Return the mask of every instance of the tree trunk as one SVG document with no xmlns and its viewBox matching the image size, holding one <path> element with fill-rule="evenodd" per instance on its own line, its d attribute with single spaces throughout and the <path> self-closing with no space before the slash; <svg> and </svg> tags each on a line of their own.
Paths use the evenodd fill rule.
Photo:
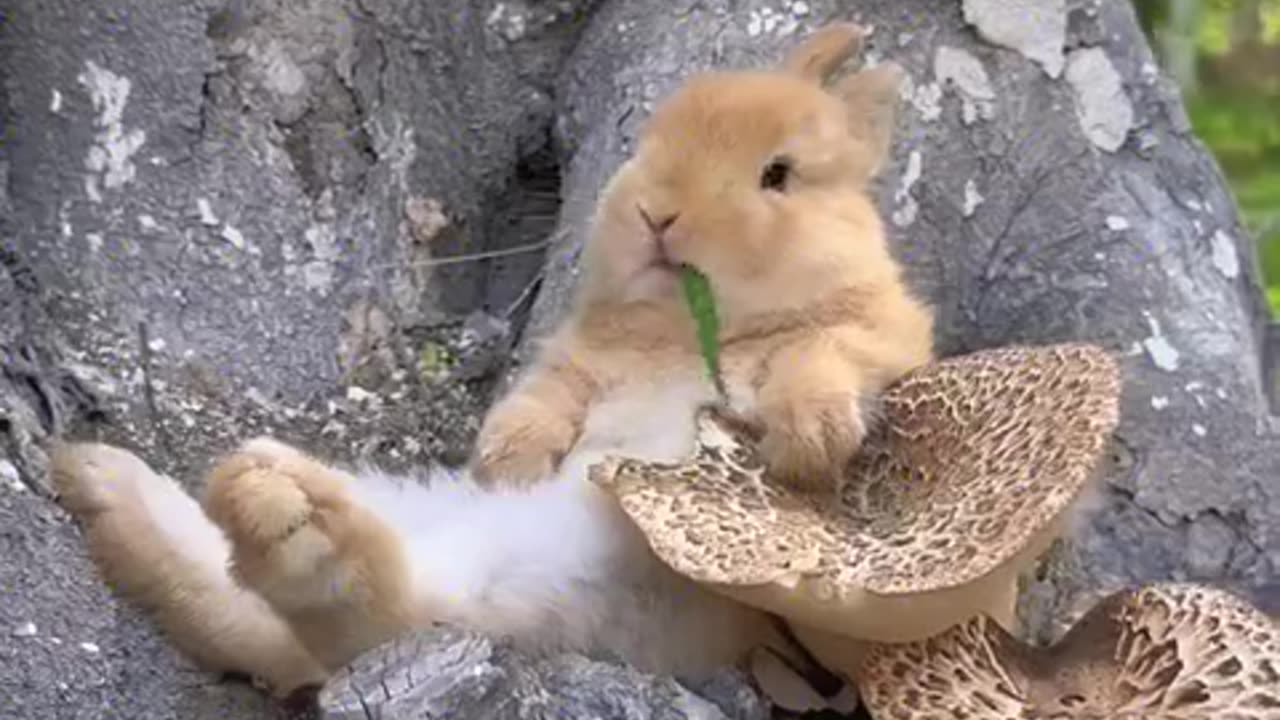
<svg viewBox="0 0 1280 720">
<path fill-rule="evenodd" d="M 1262 12 L 1262 0 L 1239 0 L 1236 8 L 1232 11 L 1230 29 L 1230 42 L 1233 47 L 1259 45 L 1262 38 L 1263 21 Z"/>
<path fill-rule="evenodd" d="M 1170 0 L 1170 18 L 1167 26 L 1159 31 L 1162 58 L 1169 72 L 1181 88 L 1190 95 L 1198 92 L 1199 86 L 1197 35 L 1200 22 L 1201 0 Z"/>
<path fill-rule="evenodd" d="M 694 69 L 768 63 L 805 31 L 830 19 L 854 19 L 874 26 L 869 55 L 902 63 L 912 76 L 897 134 L 897 149 L 877 191 L 898 253 L 913 282 L 937 304 L 939 344 L 945 355 L 1014 342 L 1095 341 L 1124 357 L 1125 399 L 1113 456 L 1097 502 L 1023 592 L 1028 633 L 1041 639 L 1056 633 L 1099 593 L 1158 577 L 1205 579 L 1243 589 L 1280 581 L 1280 442 L 1266 401 L 1265 318 L 1255 254 L 1217 165 L 1191 134 L 1173 83 L 1160 77 L 1128 3 L 1089 0 L 204 0 L 202 3 L 7 1 L 0 30 L 0 585 L 19 589 L 0 607 L 0 695 L 17 697 L 22 717 L 264 717 L 265 705 L 240 689 L 183 673 L 171 652 L 129 607 L 115 603 L 89 568 L 74 529 L 44 496 L 42 442 L 52 435 L 102 435 L 191 482 L 215 453 L 263 431 L 343 459 L 375 451 L 379 460 L 417 462 L 462 454 L 514 341 L 520 357 L 562 315 L 573 286 L 585 219 L 654 102 Z M 661 715 L 673 704 L 702 702 L 663 680 L 580 659 L 537 661 L 486 646 L 467 634 L 409 640 L 377 650 L 322 694 L 330 718 L 355 712 L 343 687 L 374 687 L 409 642 L 426 643 L 384 717 L 411 717 L 404 707 L 456 709 L 462 717 L 522 717 L 540 712 L 510 702 L 508 689 L 587 718 L 609 699 L 581 690 L 606 681 L 626 707 Z M 750 697 L 738 680 L 699 694 Z M 497 259 L 441 262 L 468 253 L 512 252 Z"/>
<path fill-rule="evenodd" d="M 465 718 L 476 720 L 562 718 L 613 718 L 636 717 L 677 720 L 764 720 L 767 710 L 731 670 L 717 676 L 700 688 L 711 700 L 698 697 L 671 679 L 646 676 L 627 668 L 568 655 L 539 659 L 521 655 L 508 647 L 472 633 L 445 629 L 415 634 L 389 643 L 376 653 L 368 653 L 329 682 L 318 699 L 326 720 L 365 720 L 370 717 L 405 718 Z"/>
</svg>

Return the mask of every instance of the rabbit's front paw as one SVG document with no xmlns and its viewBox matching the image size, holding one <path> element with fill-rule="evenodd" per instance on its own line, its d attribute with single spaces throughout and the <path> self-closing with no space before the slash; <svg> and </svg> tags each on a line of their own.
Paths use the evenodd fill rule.
<svg viewBox="0 0 1280 720">
<path fill-rule="evenodd" d="M 571 448 L 575 434 L 573 426 L 563 419 L 538 411 L 535 407 L 509 405 L 498 408 L 487 418 L 478 438 L 472 464 L 472 474 L 478 484 L 485 487 L 528 487 L 548 479 L 557 469 L 561 461 Z"/>
<path fill-rule="evenodd" d="M 762 409 L 761 414 L 765 430 L 760 448 L 772 476 L 798 490 L 811 491 L 829 490 L 835 487 L 848 462 L 859 448 L 866 434 L 866 425 L 861 413 L 857 397 L 840 393 L 788 399 Z"/>
</svg>

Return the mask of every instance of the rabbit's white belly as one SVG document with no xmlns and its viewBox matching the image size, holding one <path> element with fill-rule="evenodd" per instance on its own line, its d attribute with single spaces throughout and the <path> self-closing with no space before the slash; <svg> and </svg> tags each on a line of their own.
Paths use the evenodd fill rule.
<svg viewBox="0 0 1280 720">
<path fill-rule="evenodd" d="M 695 366 L 670 368 L 643 382 L 636 382 L 614 390 L 593 404 L 578 442 L 563 462 L 558 474 L 562 481 L 586 480 L 587 469 L 611 454 L 663 462 L 676 462 L 690 457 L 695 449 L 697 409 L 717 400 L 715 389 L 700 363 Z M 743 417 L 751 417 L 756 411 L 756 394 L 751 384 L 750 374 L 754 367 L 750 357 L 736 357 L 727 353 L 721 358 L 729 408 Z"/>
<path fill-rule="evenodd" d="M 561 477 L 571 481 L 585 480 L 587 469 L 608 455 L 618 455 L 657 461 L 672 462 L 687 458 L 694 450 L 696 433 L 695 414 L 699 406 L 715 401 L 714 387 L 701 375 L 692 373 L 656 377 L 654 382 L 634 383 L 619 389 L 600 399 L 591 409 L 578 442 L 563 462 Z"/>
<path fill-rule="evenodd" d="M 360 500 L 393 528 L 404 541 L 420 601 L 428 616 L 511 638 L 528 647 L 614 653 L 643 670 L 694 677 L 740 659 L 754 644 L 776 641 L 767 615 L 701 588 L 657 561 L 646 540 L 608 492 L 594 486 L 586 477 L 588 468 L 610 454 L 673 462 L 689 456 L 695 447 L 697 407 L 715 400 L 714 388 L 700 372 L 670 368 L 650 381 L 634 383 L 599 400 L 591 410 L 579 442 L 554 477 L 522 491 L 481 491 L 461 472 L 455 476 L 439 468 L 428 483 L 402 482 L 372 469 L 364 470 L 357 492 Z"/>
</svg>

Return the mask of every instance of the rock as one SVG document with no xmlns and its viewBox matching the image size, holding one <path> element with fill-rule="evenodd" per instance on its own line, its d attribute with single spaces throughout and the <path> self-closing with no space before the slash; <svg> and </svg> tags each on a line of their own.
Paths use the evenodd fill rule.
<svg viewBox="0 0 1280 720">
<path fill-rule="evenodd" d="M 984 39 L 991 43 L 1009 48 L 1040 64 L 1047 75 L 1055 79 L 1061 74 L 1064 63 L 1062 49 L 1065 45 L 1067 24 L 1067 10 L 1065 0 L 963 0 L 964 20 L 973 26 Z"/>
<path fill-rule="evenodd" d="M 7 141 L 0 144 L 0 525 L 0 583 L 17 591 L 0 604 L 0 628 L 35 619 L 44 634 L 92 638 L 109 652 L 90 654 L 73 641 L 58 646 L 0 642 L 0 675 L 20 717 L 267 718 L 271 706 L 252 688 L 191 672 L 143 617 L 115 599 L 93 572 L 76 529 L 49 499 L 43 444 L 60 435 L 107 440 L 135 449 L 164 471 L 193 484 L 214 457 L 252 434 L 269 431 L 344 460 L 372 452 L 391 465 L 465 454 L 487 396 L 483 372 L 467 383 L 428 386 L 417 381 L 413 362 L 424 343 L 456 344 L 450 333 L 466 312 L 491 304 L 504 312 L 538 273 L 542 252 L 523 252 L 492 261 L 439 260 L 540 242 L 554 224 L 557 178 L 547 130 L 555 107 L 547 90 L 592 1 L 530 4 L 522 37 L 512 42 L 490 29 L 471 2 L 216 0 L 143 6 L 122 0 L 83 4 L 57 0 L 6 8 L 0 28 L 0 123 Z M 377 409 L 345 400 L 353 382 L 382 401 Z"/>
<path fill-rule="evenodd" d="M 726 715 L 712 703 L 694 695 L 673 680 L 648 676 L 618 665 L 591 661 L 577 655 L 561 655 L 545 659 L 533 659 L 489 638 L 449 627 L 397 639 L 386 647 L 362 656 L 328 683 L 317 698 L 322 720 L 364 720 L 373 706 L 387 718 L 436 717 L 464 717 L 479 720 L 555 718 L 605 718 L 642 717 L 699 720 L 725 720 Z M 732 702 L 741 702 L 731 693 Z"/>
<path fill-rule="evenodd" d="M 563 314 L 596 191 L 625 155 L 654 101 L 695 69 L 768 63 L 808 28 L 838 17 L 874 26 L 867 54 L 904 65 L 914 87 L 897 131 L 895 158 L 876 189 L 909 279 L 939 307 L 939 346 L 945 355 L 1016 342 L 1094 341 L 1122 355 L 1127 387 L 1121 424 L 1097 503 L 1027 585 L 1027 626 L 1049 637 L 1101 593 L 1139 581 L 1193 576 L 1273 598 L 1280 578 L 1280 432 L 1265 399 L 1279 387 L 1280 332 L 1264 337 L 1265 313 L 1249 239 L 1214 161 L 1195 143 L 1174 86 L 1150 72 L 1152 56 L 1127 3 L 886 0 L 792 2 L 696 0 L 439 0 L 201 0 L 189 3 L 47 0 L 8 11 L 0 39 L 0 262 L 0 588 L 17 588 L 0 606 L 0 627 L 38 623 L 38 637 L 0 644 L 0 673 L 21 717 L 264 718 L 277 711 L 258 691 L 191 672 L 150 625 L 97 580 L 75 529 L 49 497 L 43 445 L 56 436 L 121 443 L 190 485 L 215 455 L 262 431 L 344 461 L 372 454 L 390 465 L 464 456 L 511 344 L 520 358 Z M 518 718 L 540 706 L 503 705 L 478 689 L 506 688 L 578 718 L 607 709 L 594 681 L 640 716 L 684 713 L 732 717 L 759 717 L 758 696 L 742 683 L 689 689 L 586 658 L 524 659 L 460 633 L 421 640 L 440 673 L 409 701 Z M 1117 116 L 1070 82 L 1065 47 L 1081 76 L 1106 72 L 1132 107 Z M 92 654 L 53 638 L 91 638 L 109 651 Z"/>
</svg>

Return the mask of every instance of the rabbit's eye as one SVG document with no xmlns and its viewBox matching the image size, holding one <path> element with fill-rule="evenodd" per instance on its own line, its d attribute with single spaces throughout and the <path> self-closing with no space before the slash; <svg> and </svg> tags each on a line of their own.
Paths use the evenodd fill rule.
<svg viewBox="0 0 1280 720">
<path fill-rule="evenodd" d="M 784 191 L 791 171 L 790 163 L 784 158 L 779 158 L 770 162 L 764 169 L 761 176 L 760 182 L 763 189 L 780 191 Z"/>
</svg>

